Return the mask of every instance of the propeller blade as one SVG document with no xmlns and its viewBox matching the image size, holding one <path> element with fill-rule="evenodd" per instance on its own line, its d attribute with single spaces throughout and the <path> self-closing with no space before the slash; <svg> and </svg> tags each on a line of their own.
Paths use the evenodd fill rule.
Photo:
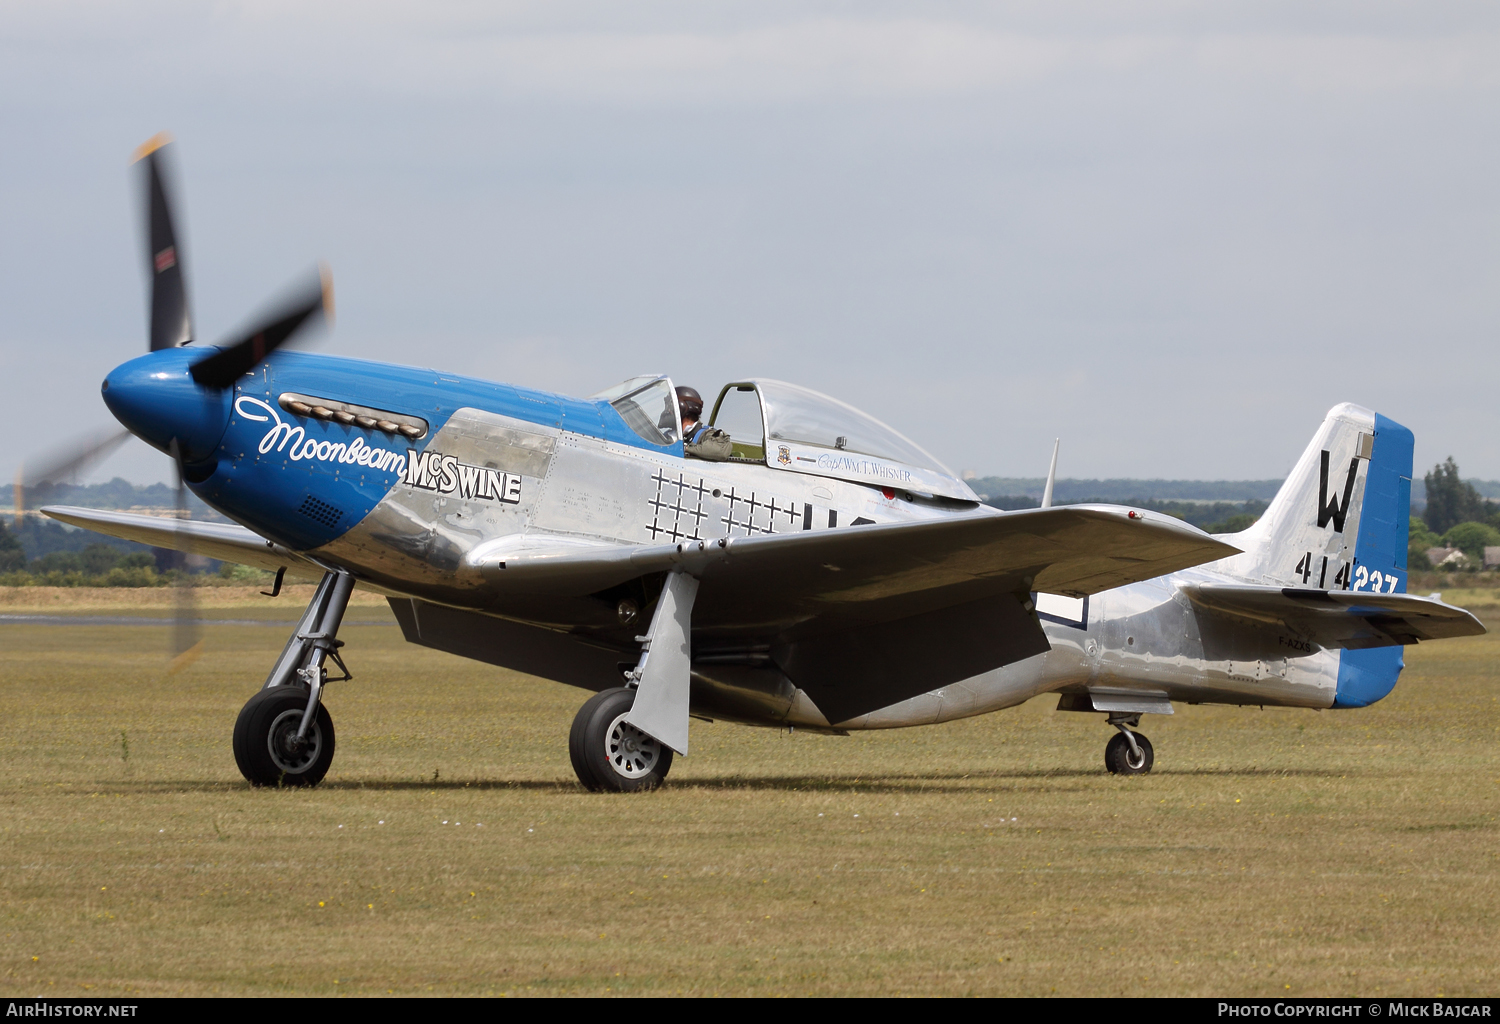
<svg viewBox="0 0 1500 1024">
<path fill-rule="evenodd" d="M 80 474 L 112 452 L 132 436 L 128 430 L 104 429 L 72 440 L 53 449 L 18 472 L 17 476 L 29 488 L 70 478 Z"/>
<path fill-rule="evenodd" d="M 111 453 L 131 436 L 129 431 L 102 430 L 71 441 L 51 451 L 33 463 L 29 471 L 24 462 L 17 465 L 13 489 L 14 523 L 18 530 L 23 525 L 25 513 L 25 493 L 27 489 L 65 479 L 81 473 Z"/>
<path fill-rule="evenodd" d="M 174 674 L 186 668 L 201 657 L 203 650 L 195 591 L 187 567 L 187 555 L 179 550 L 176 561 L 180 576 L 174 581 L 175 608 L 172 635 L 171 659 L 167 674 Z M 177 507 L 177 523 L 185 525 L 191 517 L 180 449 L 175 439 L 169 445 L 177 473 L 176 503 Z"/>
<path fill-rule="evenodd" d="M 144 165 L 147 204 L 148 248 L 148 273 L 152 282 L 149 346 L 151 351 L 187 345 L 194 339 L 182 263 L 182 255 L 174 227 L 172 192 L 162 150 L 172 139 L 163 131 L 145 143 L 135 153 L 135 161 Z"/>
<path fill-rule="evenodd" d="M 13 496 L 15 523 L 18 529 L 23 524 L 25 512 L 25 493 L 27 489 L 77 476 L 113 452 L 131 436 L 128 430 L 115 431 L 106 429 L 73 440 L 52 450 L 33 462 L 29 468 L 23 463 L 17 466 Z"/>
<path fill-rule="evenodd" d="M 300 286 L 293 296 L 275 308 L 260 324 L 240 338 L 220 346 L 217 352 L 193 364 L 190 369 L 191 377 L 200 384 L 215 388 L 227 388 L 257 365 L 268 355 L 310 324 L 331 323 L 333 316 L 333 299 L 331 274 L 326 266 L 320 266 L 316 280 Z"/>
</svg>

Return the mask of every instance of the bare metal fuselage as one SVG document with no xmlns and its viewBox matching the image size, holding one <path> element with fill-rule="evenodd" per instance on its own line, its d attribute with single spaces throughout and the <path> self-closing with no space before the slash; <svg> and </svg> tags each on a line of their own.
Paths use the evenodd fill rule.
<svg viewBox="0 0 1500 1024">
<path fill-rule="evenodd" d="M 359 571 L 362 578 L 394 596 L 619 642 L 640 628 L 620 625 L 612 605 L 507 593 L 504 579 L 484 571 L 499 558 L 604 543 L 629 545 L 854 528 L 861 524 L 997 514 L 972 502 L 910 500 L 900 491 L 747 462 L 719 463 L 677 458 L 467 408 L 452 417 L 428 446 L 462 465 L 489 468 L 514 481 L 507 491 L 456 487 L 450 491 L 416 479 L 399 482 L 360 524 L 315 553 Z M 1208 567 L 1108 591 L 1081 602 L 1039 597 L 1039 609 L 1052 651 L 845 721 L 833 722 L 763 654 L 736 648 L 733 622 L 694 635 L 693 714 L 765 725 L 849 729 L 894 728 L 935 723 L 995 711 L 1048 692 L 1132 693 L 1157 700 L 1327 707 L 1334 701 L 1338 656 L 1289 639 L 1272 647 L 1262 632 L 1228 630 L 1221 621 L 1200 621 L 1176 583 L 1235 578 Z"/>
<path fill-rule="evenodd" d="M 1095 697 L 1142 698 L 1162 706 L 1166 701 L 1327 708 L 1333 704 L 1338 678 L 1338 652 L 1268 645 L 1257 631 L 1227 635 L 1221 623 L 1207 618 L 1201 624 L 1192 604 L 1179 592 L 1178 583 L 1234 580 L 1226 574 L 1198 569 L 1112 590 L 1072 604 L 1063 615 L 1049 616 L 1046 596 L 1039 596 L 1044 626 L 1052 651 L 911 699 L 841 726 L 845 728 L 889 728 L 946 721 L 1011 707 L 1043 693 L 1092 693 Z M 1290 636 L 1284 643 L 1307 647 Z"/>
</svg>

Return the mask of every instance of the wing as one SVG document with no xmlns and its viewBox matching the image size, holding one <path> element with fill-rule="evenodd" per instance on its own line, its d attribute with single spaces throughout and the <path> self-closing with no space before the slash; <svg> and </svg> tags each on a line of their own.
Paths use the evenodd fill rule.
<svg viewBox="0 0 1500 1024">
<path fill-rule="evenodd" d="M 832 724 L 1048 650 L 1048 643 L 1030 606 L 1030 591 L 1082 596 L 1224 557 L 1238 550 L 1170 517 L 1113 506 L 1070 507 L 665 545 L 621 545 L 531 534 L 492 541 L 471 551 L 463 571 L 481 574 L 487 612 L 530 622 L 540 606 L 586 600 L 632 581 L 682 570 L 701 580 L 691 620 L 694 657 L 775 665 L 808 693 Z M 226 524 L 184 522 L 119 512 L 49 506 L 44 512 L 59 520 L 130 540 L 268 568 L 284 565 L 316 576 L 322 567 L 243 528 Z"/>
<path fill-rule="evenodd" d="M 1487 630 L 1470 612 L 1434 599 L 1405 594 L 1381 594 L 1222 584 L 1195 584 L 1181 588 L 1199 610 L 1254 625 L 1274 626 L 1298 635 L 1322 647 L 1355 649 L 1412 644 L 1420 641 L 1482 634 Z"/>
<path fill-rule="evenodd" d="M 1063 507 L 934 520 L 657 545 L 580 544 L 567 539 L 509 538 L 476 548 L 467 560 L 502 593 L 564 596 L 597 593 L 643 575 L 685 569 L 734 602 L 733 620 L 789 619 L 849 607 L 853 618 L 870 621 L 870 607 L 896 597 L 908 609 L 914 594 L 929 594 L 936 608 L 955 601 L 936 595 L 954 588 L 1006 594 L 1021 589 L 1080 597 L 1232 555 L 1239 550 L 1171 517 L 1114 506 Z M 694 626 L 703 625 L 704 597 L 699 597 Z"/>
<path fill-rule="evenodd" d="M 326 569 L 311 560 L 263 538 L 244 527 L 234 524 L 197 522 L 123 512 L 49 505 L 40 511 L 58 521 L 108 535 L 153 546 L 203 555 L 220 560 L 249 565 L 274 571 L 283 566 L 294 574 L 315 579 L 322 576 Z"/>
<path fill-rule="evenodd" d="M 832 724 L 1046 651 L 1050 647 L 1030 604 L 1032 590 L 1082 596 L 1234 554 L 1235 549 L 1171 517 L 1108 506 L 1072 507 L 655 546 L 594 545 L 587 548 L 538 538 L 514 539 L 476 550 L 470 564 L 491 582 L 494 610 L 523 619 L 526 606 L 541 599 L 599 594 L 643 576 L 684 570 L 701 581 L 690 617 L 694 660 L 776 667 L 810 695 Z"/>
</svg>

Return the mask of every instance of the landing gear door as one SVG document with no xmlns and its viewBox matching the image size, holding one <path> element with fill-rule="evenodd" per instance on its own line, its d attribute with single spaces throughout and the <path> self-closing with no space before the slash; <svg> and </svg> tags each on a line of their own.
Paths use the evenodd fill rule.
<svg viewBox="0 0 1500 1024">
<path fill-rule="evenodd" d="M 722 429 L 731 436 L 732 446 L 730 462 L 751 462 L 765 464 L 767 457 L 763 411 L 761 397 L 755 384 L 750 381 L 727 384 L 721 391 L 714 405 L 709 420 L 710 425 Z"/>
</svg>

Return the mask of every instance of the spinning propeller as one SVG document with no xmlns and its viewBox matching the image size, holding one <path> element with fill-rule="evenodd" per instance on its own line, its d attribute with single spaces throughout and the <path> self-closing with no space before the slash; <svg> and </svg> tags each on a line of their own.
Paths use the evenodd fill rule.
<svg viewBox="0 0 1500 1024">
<path fill-rule="evenodd" d="M 172 656 L 168 671 L 172 675 L 189 666 L 201 656 L 203 648 L 195 592 L 187 571 L 187 555 L 180 552 L 173 552 L 173 566 L 181 571 L 174 581 L 174 619 L 170 652 Z M 180 448 L 175 439 L 169 445 L 176 472 L 176 518 L 179 526 L 191 520 L 191 512 L 187 502 L 187 488 Z"/>
<path fill-rule="evenodd" d="M 163 148 L 172 140 L 163 132 L 141 146 L 135 157 L 144 167 L 148 208 L 148 269 L 152 283 L 152 295 L 149 346 L 151 351 L 187 346 L 193 342 L 193 331 L 181 253 L 174 226 L 172 190 L 163 160 Z M 199 385 L 220 390 L 227 388 L 307 325 L 332 321 L 332 280 L 326 266 L 320 266 L 311 280 L 304 279 L 295 286 L 290 297 L 277 304 L 251 328 L 214 346 L 214 353 L 193 363 L 190 374 Z"/>
<path fill-rule="evenodd" d="M 171 137 L 162 132 L 138 148 L 134 159 L 143 169 L 146 202 L 147 264 L 151 288 L 149 351 L 154 352 L 193 345 L 194 335 L 181 249 L 176 234 L 172 178 L 163 152 Z M 188 375 L 201 393 L 219 395 L 268 356 L 309 326 L 331 323 L 333 310 L 332 283 L 327 267 L 320 265 L 314 274 L 298 281 L 285 297 L 257 319 L 251 327 L 208 349 L 188 367 Z M 18 467 L 15 492 L 16 525 L 23 523 L 25 489 L 77 476 L 115 451 L 132 433 L 125 430 L 92 434 L 58 448 L 30 472 Z M 176 582 L 176 612 L 172 642 L 172 672 L 190 665 L 202 652 L 193 589 L 184 572 Z M 176 515 L 180 522 L 190 521 L 187 486 L 193 453 L 186 439 L 174 436 L 159 444 L 173 460 L 176 473 Z M 179 555 L 174 564 L 185 569 L 186 556 Z"/>
</svg>

